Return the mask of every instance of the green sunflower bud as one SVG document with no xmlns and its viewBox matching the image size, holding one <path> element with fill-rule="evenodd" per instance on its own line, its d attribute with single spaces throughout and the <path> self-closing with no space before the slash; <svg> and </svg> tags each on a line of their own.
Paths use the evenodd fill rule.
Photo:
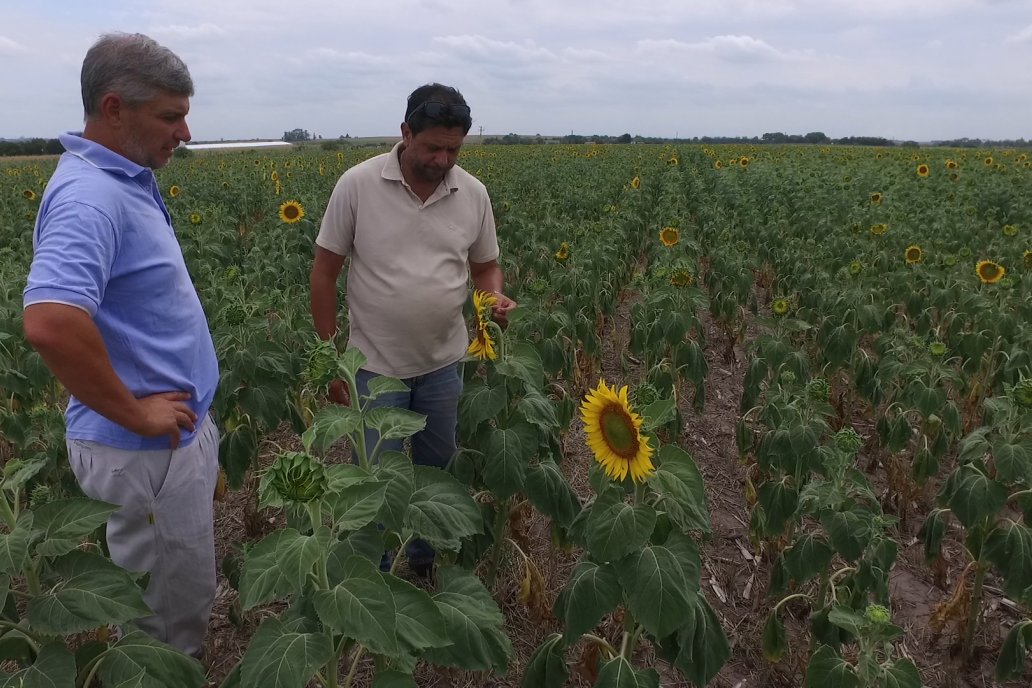
<svg viewBox="0 0 1032 688">
<path fill-rule="evenodd" d="M 873 624 L 882 625 L 890 623 L 891 619 L 890 611 L 885 607 L 881 605 L 868 605 L 864 615 L 865 619 Z"/>
<path fill-rule="evenodd" d="M 808 397 L 815 401 L 827 401 L 830 395 L 831 389 L 829 381 L 825 378 L 813 378 L 807 385 L 806 389 Z"/>
<path fill-rule="evenodd" d="M 789 370 L 783 370 L 780 374 L 779 378 L 782 385 L 787 386 L 794 384 L 797 379 L 795 373 Z"/>
<path fill-rule="evenodd" d="M 298 452 L 284 452 L 276 457 L 269 469 L 271 486 L 284 502 L 307 503 L 321 498 L 327 489 L 327 477 L 323 465 L 316 459 L 310 455 Z"/>
<path fill-rule="evenodd" d="M 935 341 L 930 343 L 928 347 L 931 354 L 936 357 L 940 357 L 940 358 L 946 354 L 947 350 L 946 344 L 940 341 Z"/>
<path fill-rule="evenodd" d="M 54 497 L 52 489 L 49 485 L 43 484 L 39 484 L 32 488 L 30 496 L 30 508 L 36 509 L 52 501 Z"/>
<path fill-rule="evenodd" d="M 1011 396 L 1014 402 L 1020 406 L 1027 409 L 1032 408 L 1032 378 L 1023 379 L 1012 388 L 1011 392 Z"/>
<path fill-rule="evenodd" d="M 863 443 L 862 437 L 852 428 L 844 428 L 835 433 L 834 438 L 834 444 L 840 450 L 849 454 L 854 454 L 859 450 Z"/>
<path fill-rule="evenodd" d="M 311 384 L 317 387 L 323 387 L 327 385 L 338 377 L 337 352 L 332 342 L 328 341 L 317 340 L 308 350 L 304 378 Z"/>
</svg>

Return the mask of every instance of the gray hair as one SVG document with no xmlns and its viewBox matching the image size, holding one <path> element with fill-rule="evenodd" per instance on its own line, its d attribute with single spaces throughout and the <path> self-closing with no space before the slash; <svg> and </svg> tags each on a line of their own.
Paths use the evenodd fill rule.
<svg viewBox="0 0 1032 688">
<path fill-rule="evenodd" d="M 150 101 L 161 91 L 189 97 L 194 93 L 193 83 L 186 64 L 170 50 L 143 34 L 110 33 L 102 35 L 86 54 L 81 70 L 81 86 L 85 117 L 88 121 L 100 115 L 100 102 L 105 93 L 115 92 L 129 106 L 136 107 Z"/>
</svg>

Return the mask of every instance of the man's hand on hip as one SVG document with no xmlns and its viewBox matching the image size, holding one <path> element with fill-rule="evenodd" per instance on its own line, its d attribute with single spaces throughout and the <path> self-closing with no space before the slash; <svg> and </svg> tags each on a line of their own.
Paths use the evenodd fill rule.
<svg viewBox="0 0 1032 688">
<path fill-rule="evenodd" d="M 180 427 L 193 433 L 198 415 L 184 402 L 190 399 L 190 394 L 185 392 L 166 392 L 138 398 L 138 423 L 128 429 L 145 437 L 169 436 L 172 449 L 178 448 L 180 437 Z"/>
</svg>

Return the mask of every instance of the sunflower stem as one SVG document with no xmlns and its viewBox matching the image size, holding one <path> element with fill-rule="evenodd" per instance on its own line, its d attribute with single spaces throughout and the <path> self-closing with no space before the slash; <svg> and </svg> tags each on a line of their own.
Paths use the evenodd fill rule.
<svg viewBox="0 0 1032 688">
<path fill-rule="evenodd" d="M 485 582 L 486 586 L 489 590 L 493 587 L 500 564 L 503 547 L 505 543 L 504 532 L 509 516 L 509 510 L 510 498 L 499 504 L 499 510 L 496 516 L 493 531 L 493 545 L 489 567 Z"/>
</svg>

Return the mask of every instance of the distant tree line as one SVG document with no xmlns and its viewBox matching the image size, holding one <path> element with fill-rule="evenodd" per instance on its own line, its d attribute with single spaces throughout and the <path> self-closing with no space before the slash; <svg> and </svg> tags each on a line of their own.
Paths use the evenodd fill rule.
<svg viewBox="0 0 1032 688">
<path fill-rule="evenodd" d="M 58 155 L 64 152 L 64 148 L 57 139 L 30 138 L 32 139 L 6 140 L 0 140 L 0 157 L 6 156 Z"/>
</svg>

